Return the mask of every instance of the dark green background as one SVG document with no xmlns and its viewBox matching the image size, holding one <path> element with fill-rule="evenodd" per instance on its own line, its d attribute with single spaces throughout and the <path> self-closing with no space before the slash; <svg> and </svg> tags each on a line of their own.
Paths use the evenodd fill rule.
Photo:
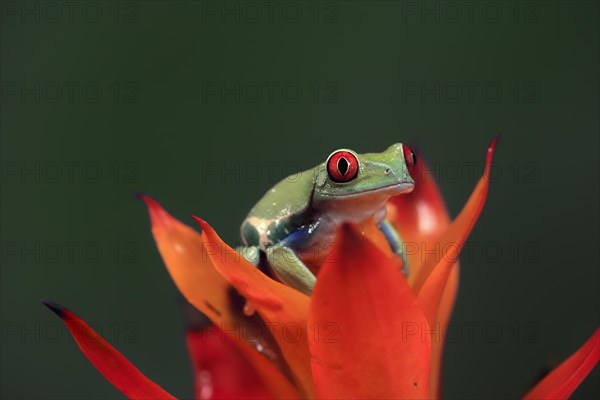
<svg viewBox="0 0 600 400">
<path fill-rule="evenodd" d="M 599 324 L 598 183 L 599 6 L 597 2 L 499 2 L 501 17 L 482 17 L 483 3 L 470 18 L 463 1 L 454 3 L 464 15 L 456 22 L 448 3 L 427 2 L 434 14 L 406 15 L 406 7 L 423 7 L 422 3 L 383 1 L 341 1 L 316 5 L 320 13 L 315 21 L 315 2 L 297 2 L 303 13 L 298 23 L 282 16 L 282 7 L 253 23 L 243 14 L 203 17 L 203 5 L 223 7 L 225 3 L 184 1 L 138 1 L 129 3 L 95 2 L 104 14 L 96 24 L 78 12 L 53 23 L 42 11 L 43 2 L 26 2 L 40 16 L 16 16 L 4 10 L 1 37 L 1 157 L 3 170 L 1 201 L 1 304 L 2 338 L 0 391 L 2 398 L 38 399 L 121 398 L 82 356 L 60 327 L 57 318 L 37 302 L 41 297 L 60 302 L 98 325 L 108 339 L 145 373 L 178 397 L 192 396 L 191 374 L 183 337 L 183 322 L 178 293 L 162 264 L 151 237 L 145 207 L 131 195 L 138 190 L 154 195 L 175 215 L 189 222 L 191 212 L 205 218 L 232 244 L 238 241 L 238 226 L 249 208 L 284 172 L 316 165 L 337 147 L 351 147 L 360 152 L 380 151 L 397 140 L 418 145 L 431 164 L 439 167 L 438 179 L 452 216 L 457 214 L 474 186 L 465 163 L 474 163 L 479 176 L 486 147 L 493 135 L 502 134 L 496 159 L 501 176 L 493 182 L 484 211 L 471 236 L 473 255 L 463 257 L 461 287 L 453 320 L 463 336 L 447 347 L 444 371 L 445 398 L 509 398 L 523 394 L 548 362 L 559 361 L 578 348 Z M 215 95 L 203 98 L 202 85 L 213 82 L 247 89 L 270 82 L 279 85 L 272 102 L 265 92 L 255 103 L 247 96 L 221 103 Z M 598 367 L 575 394 L 575 398 L 600 397 Z M 403 97 L 403 87 L 414 84 L 442 90 L 438 103 L 431 95 Z M 66 94 L 53 103 L 53 82 L 64 87 L 66 81 L 78 84 L 72 102 Z M 81 87 L 91 82 L 103 87 L 97 103 L 81 96 Z M 39 85 L 40 100 L 8 93 L 16 86 L 34 88 Z M 201 178 L 207 166 L 232 169 L 239 165 L 238 173 Z M 290 83 L 303 89 L 296 103 L 282 96 L 281 88 Z M 81 166 L 98 167 L 103 175 L 96 183 L 83 178 Z M 77 246 L 73 258 L 48 252 L 72 242 Z M 450 91 L 457 85 L 464 90 L 469 81 L 478 86 L 473 98 Z M 101 247 L 100 259 L 84 259 L 83 246 Z M 497 102 L 481 94 L 483 86 L 503 89 Z M 39 168 L 37 173 L 12 175 L 13 168 Z M 242 2 L 227 2 L 229 9 L 242 11 Z M 58 164 L 62 174 L 55 182 L 51 173 Z M 67 177 L 67 165 L 75 165 L 74 178 Z M 502 331 L 497 342 L 489 337 L 499 327 Z M 267 176 L 269 163 L 274 163 L 274 176 Z M 34 252 L 11 254 L 14 247 Z M 257 164 L 263 174 L 254 179 Z M 115 99 L 114 84 L 122 90 Z M 121 13 L 115 22 L 115 6 Z"/>
</svg>

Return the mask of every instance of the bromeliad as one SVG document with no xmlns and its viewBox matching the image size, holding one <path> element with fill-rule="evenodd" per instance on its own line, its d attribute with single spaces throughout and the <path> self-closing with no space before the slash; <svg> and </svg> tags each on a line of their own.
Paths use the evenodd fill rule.
<svg viewBox="0 0 600 400">
<path fill-rule="evenodd" d="M 173 218 L 152 197 L 141 196 L 149 210 L 153 236 L 172 279 L 189 302 L 213 322 L 189 331 L 187 339 L 195 371 L 196 398 L 439 398 L 443 341 L 430 340 L 431 327 L 446 328 L 457 292 L 459 254 L 484 205 L 489 185 L 490 167 L 496 139 L 488 150 L 484 173 L 457 219 L 450 221 L 442 197 L 423 160 L 407 146 L 398 143 L 382 153 L 360 154 L 345 149 L 336 151 L 320 166 L 275 185 L 253 208 L 241 227 L 245 246 L 234 250 L 223 242 L 208 223 L 194 216 L 203 232 L 199 232 Z M 64 321 L 89 361 L 118 389 L 132 399 L 161 399 L 174 397 L 152 382 L 73 313 L 54 303 L 47 303 Z M 524 397 L 533 399 L 567 398 L 600 359 L 600 329 L 575 353 L 549 374 Z M 436 257 L 425 257 L 420 250 L 436 243 L 442 252 Z M 407 243 L 421 243 L 411 251 L 405 251 Z"/>
</svg>

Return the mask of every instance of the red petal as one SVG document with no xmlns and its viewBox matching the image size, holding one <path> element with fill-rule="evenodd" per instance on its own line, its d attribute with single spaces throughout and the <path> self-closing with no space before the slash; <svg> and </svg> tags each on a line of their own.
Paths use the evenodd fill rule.
<svg viewBox="0 0 600 400">
<path fill-rule="evenodd" d="M 433 176 L 429 172 L 427 165 L 423 157 L 419 154 L 413 175 L 415 186 L 413 192 L 393 197 L 388 203 L 388 218 L 399 233 L 405 243 L 410 267 L 410 275 L 415 277 L 425 258 L 426 250 L 434 249 L 442 232 L 448 227 L 450 220 L 445 203 Z M 457 261 L 451 268 L 452 272 L 447 282 L 435 322 L 430 324 L 443 332 L 447 325 L 454 305 L 458 285 L 459 265 Z M 444 340 L 434 340 L 432 344 L 431 375 L 431 392 L 434 397 L 440 397 L 440 375 Z"/>
<path fill-rule="evenodd" d="M 196 399 L 272 399 L 271 395 L 264 385 L 261 378 L 248 361 L 240 352 L 237 345 L 223 331 L 212 325 L 202 330 L 196 330 L 187 332 L 187 343 L 194 367 Z"/>
<path fill-rule="evenodd" d="M 237 309 L 232 303 L 231 286 L 216 269 L 204 248 L 204 242 L 203 235 L 174 218 L 169 214 L 151 197 L 142 194 L 141 198 L 148 206 L 151 222 L 153 235 L 162 258 L 173 280 L 181 292 L 192 305 L 205 314 L 216 324 L 231 334 L 236 336 L 235 343 L 239 345 L 239 349 L 254 366 L 256 371 L 262 376 L 264 382 L 277 396 L 290 398 L 300 396 L 277 366 L 241 339 L 246 332 L 255 332 L 253 324 L 249 324 L 242 311 Z"/>
<path fill-rule="evenodd" d="M 600 327 L 594 333 L 582 347 L 551 372 L 530 391 L 524 397 L 525 400 L 534 399 L 567 399 L 575 390 L 585 378 L 589 374 L 600 359 Z"/>
<path fill-rule="evenodd" d="M 430 336 L 424 333 L 428 330 L 427 322 L 394 258 L 390 258 L 369 241 L 364 238 L 356 226 L 343 225 L 340 229 L 333 253 L 329 255 L 320 272 L 313 292 L 309 318 L 310 348 L 313 357 L 312 368 L 318 398 L 427 398 L 429 394 L 430 352 Z"/>
<path fill-rule="evenodd" d="M 488 150 L 484 173 L 462 211 L 441 236 L 439 243 L 442 252 L 438 260 L 430 259 L 425 261 L 414 278 L 412 286 L 414 291 L 418 293 L 418 297 L 428 319 L 431 323 L 436 318 L 443 292 L 446 287 L 449 275 L 467 238 L 479 216 L 485 203 L 489 187 L 489 175 L 492 158 L 497 139 L 493 140 Z"/>
<path fill-rule="evenodd" d="M 205 250 L 206 254 L 216 269 L 248 300 L 265 321 L 272 329 L 272 333 L 280 348 L 286 361 L 304 392 L 304 396 L 311 397 L 314 390 L 312 380 L 306 330 L 308 309 L 310 298 L 302 293 L 270 278 L 249 263 L 225 243 L 221 239 L 210 225 L 198 217 L 194 217 L 201 227 Z"/>
<path fill-rule="evenodd" d="M 452 265 L 458 258 L 458 255 L 468 235 L 472 229 L 484 205 L 488 190 L 489 184 L 489 173 L 494 150 L 497 143 L 498 138 L 494 138 L 488 149 L 484 174 L 478 183 L 467 203 L 459 215 L 444 232 L 439 241 L 439 246 L 442 251 L 439 257 L 425 259 L 415 275 L 411 274 L 410 278 L 414 292 L 419 292 L 425 283 L 431 273 L 438 263 L 444 263 Z"/>
<path fill-rule="evenodd" d="M 176 399 L 145 376 L 119 352 L 107 342 L 87 324 L 73 313 L 59 305 L 49 302 L 42 302 L 61 318 L 71 333 L 82 352 L 94 366 L 109 382 L 130 399 Z"/>
</svg>

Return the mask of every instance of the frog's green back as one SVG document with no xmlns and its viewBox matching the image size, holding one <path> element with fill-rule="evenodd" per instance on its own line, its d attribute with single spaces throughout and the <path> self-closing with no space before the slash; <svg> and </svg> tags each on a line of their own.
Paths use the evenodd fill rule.
<svg viewBox="0 0 600 400">
<path fill-rule="evenodd" d="M 259 245 L 263 247 L 283 239 L 297 228 L 297 221 L 302 221 L 304 214 L 310 207 L 314 186 L 314 178 L 317 168 L 309 170 L 288 177 L 277 184 L 266 193 L 251 210 L 242 225 L 241 230 L 242 239 L 246 245 Z"/>
<path fill-rule="evenodd" d="M 248 217 L 255 217 L 265 219 L 282 219 L 288 216 L 300 214 L 305 211 L 310 203 L 313 191 L 314 183 L 314 176 L 316 172 L 316 168 L 314 168 L 288 177 L 278 183 L 267 192 L 249 212 Z"/>
</svg>

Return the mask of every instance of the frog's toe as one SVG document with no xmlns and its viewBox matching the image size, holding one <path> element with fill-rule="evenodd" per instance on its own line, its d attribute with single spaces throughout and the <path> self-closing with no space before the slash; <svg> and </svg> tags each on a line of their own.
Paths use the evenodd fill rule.
<svg viewBox="0 0 600 400">
<path fill-rule="evenodd" d="M 258 266 L 260 259 L 260 250 L 258 246 L 238 246 L 234 249 L 254 266 Z"/>
</svg>

